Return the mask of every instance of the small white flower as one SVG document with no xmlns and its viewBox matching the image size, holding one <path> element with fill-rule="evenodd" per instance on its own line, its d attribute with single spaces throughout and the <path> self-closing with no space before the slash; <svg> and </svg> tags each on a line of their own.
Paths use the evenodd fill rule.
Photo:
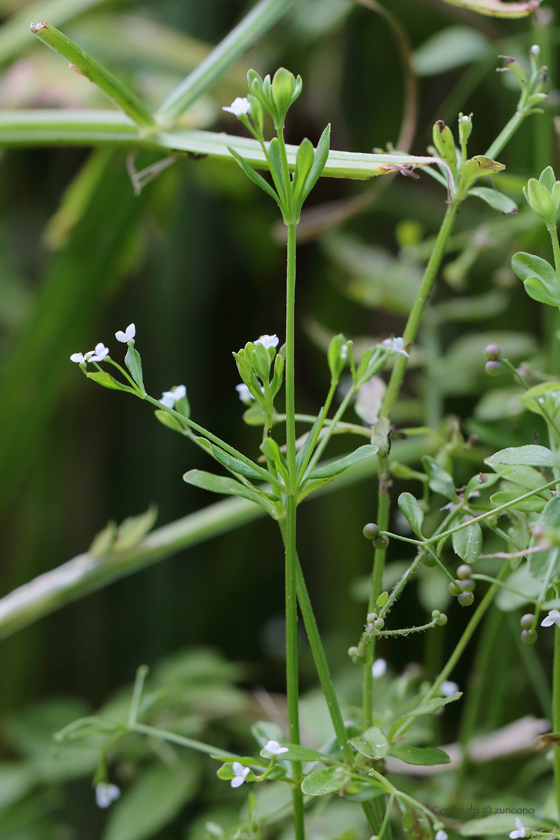
<svg viewBox="0 0 560 840">
<path fill-rule="evenodd" d="M 95 789 L 96 802 L 99 808 L 107 808 L 116 800 L 120 797 L 121 792 L 118 786 L 108 783 L 98 783 Z"/>
<path fill-rule="evenodd" d="M 289 751 L 287 747 L 281 747 L 277 741 L 273 740 L 270 740 L 264 745 L 263 750 L 271 755 L 277 756 L 284 753 Z"/>
<path fill-rule="evenodd" d="M 225 112 L 229 112 L 237 117 L 248 114 L 250 110 L 250 105 L 249 100 L 245 97 L 237 97 L 230 106 L 226 106 L 222 108 Z"/>
<path fill-rule="evenodd" d="M 159 401 L 161 404 L 169 408 L 173 409 L 176 402 L 180 400 L 186 396 L 186 388 L 184 385 L 180 385 L 171 390 L 172 391 L 163 392 L 162 397 Z"/>
<path fill-rule="evenodd" d="M 232 762 L 232 770 L 234 774 L 234 778 L 231 779 L 231 787 L 236 788 L 240 786 L 245 782 L 246 778 L 250 771 L 250 767 L 245 767 L 238 762 Z"/>
<path fill-rule="evenodd" d="M 516 829 L 510 832 L 509 837 L 513 840 L 517 840 L 517 838 L 524 838 L 526 835 L 526 830 L 521 820 L 517 817 L 515 821 Z"/>
<path fill-rule="evenodd" d="M 456 693 L 459 689 L 458 684 L 452 681 L 445 680 L 440 687 L 440 692 L 444 697 L 448 697 Z"/>
<path fill-rule="evenodd" d="M 410 354 L 404 350 L 404 340 L 401 336 L 397 338 L 390 338 L 383 341 L 382 344 L 383 346 L 393 350 L 393 352 L 401 354 L 408 358 Z"/>
<path fill-rule="evenodd" d="M 101 342 L 95 346 L 93 353 L 90 358 L 90 361 L 95 362 L 99 362 L 104 360 L 109 354 L 109 349 Z"/>
<path fill-rule="evenodd" d="M 444 830 L 440 829 L 438 831 L 435 836 L 435 840 L 448 840 L 448 836 L 446 832 Z"/>
<path fill-rule="evenodd" d="M 279 342 L 278 335 L 261 335 L 253 344 L 261 344 L 267 349 L 271 348 L 276 348 Z"/>
<path fill-rule="evenodd" d="M 381 658 L 374 661 L 372 667 L 372 674 L 373 678 L 379 678 L 383 676 L 386 672 L 387 668 L 387 662 Z"/>
<path fill-rule="evenodd" d="M 131 323 L 124 332 L 119 330 L 114 334 L 117 340 L 122 343 L 127 343 L 133 339 L 134 339 L 136 333 L 135 324 Z"/>
<path fill-rule="evenodd" d="M 245 403 L 249 403 L 254 400 L 254 398 L 250 391 L 248 387 L 244 382 L 235 386 L 239 396 L 239 399 Z"/>
<path fill-rule="evenodd" d="M 90 351 L 85 354 L 79 353 L 75 353 L 70 356 L 70 360 L 75 363 L 81 364 L 85 362 L 87 363 L 94 354 L 94 351 Z"/>
<path fill-rule="evenodd" d="M 544 618 L 542 622 L 541 621 L 541 626 L 547 627 L 551 626 L 555 624 L 560 627 L 560 612 L 555 609 L 548 611 L 548 616 Z"/>
<path fill-rule="evenodd" d="M 537 45 L 533 45 L 530 49 L 530 54 L 535 57 L 540 55 L 540 47 Z"/>
</svg>

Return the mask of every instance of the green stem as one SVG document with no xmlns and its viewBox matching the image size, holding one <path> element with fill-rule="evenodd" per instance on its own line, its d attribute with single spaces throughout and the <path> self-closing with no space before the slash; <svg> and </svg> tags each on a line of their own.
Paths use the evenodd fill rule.
<svg viewBox="0 0 560 840">
<path fill-rule="evenodd" d="M 235 754 L 221 749 L 183 736 L 147 725 L 136 722 L 134 725 L 129 727 L 130 731 L 133 731 L 193 749 L 204 754 L 219 756 L 225 758 L 240 758 Z"/>
<path fill-rule="evenodd" d="M 297 594 L 300 607 L 316 668 L 333 726 L 344 760 L 348 764 L 353 764 L 353 753 L 348 744 L 348 737 L 337 697 L 335 692 L 320 635 L 299 561 L 298 558 L 296 569 Z"/>
<path fill-rule="evenodd" d="M 286 286 L 286 350 L 285 373 L 286 411 L 286 455 L 291 484 L 290 490 L 293 494 L 296 490 L 295 486 L 297 471 L 296 464 L 295 399 L 294 337 L 295 333 L 295 293 L 296 271 L 296 235 L 297 227 L 296 223 L 288 223 L 287 228 L 287 263 Z"/>
<path fill-rule="evenodd" d="M 493 584 L 488 590 L 464 631 L 451 656 L 431 688 L 423 699 L 424 703 L 434 697 L 441 685 L 452 672 L 462 655 L 471 638 L 498 591 L 498 584 Z M 417 718 L 412 716 L 394 727 L 395 731 L 391 733 L 392 740 L 403 735 Z M 498 581 L 504 578 L 510 570 L 509 559 L 502 566 L 497 578 Z"/>
<path fill-rule="evenodd" d="M 296 581 L 298 562 L 296 547 L 296 524 L 297 504 L 296 497 L 292 494 L 286 497 L 286 517 L 283 532 L 285 547 L 285 599 L 286 621 L 286 672 L 289 737 L 290 743 L 300 744 L 299 719 L 298 656 L 297 611 L 297 585 Z M 304 840 L 303 796 L 301 789 L 302 766 L 300 761 L 292 761 L 292 776 L 294 787 L 292 792 L 296 840 Z"/>
<path fill-rule="evenodd" d="M 555 624 L 554 639 L 553 685 L 553 711 L 552 720 L 553 732 L 557 733 L 560 732 L 560 628 Z M 560 813 L 560 749 L 556 744 L 554 747 L 554 773 L 557 807 Z"/>
<path fill-rule="evenodd" d="M 560 247 L 558 239 L 557 230 L 556 225 L 549 227 L 547 224 L 547 228 L 551 238 L 551 242 L 553 251 L 556 275 L 559 292 L 560 294 Z"/>
<path fill-rule="evenodd" d="M 306 470 L 307 478 L 313 470 L 316 464 L 330 440 L 335 431 L 338 424 L 341 418 L 344 414 L 357 389 L 353 386 L 349 390 L 340 405 L 331 421 L 330 421 L 325 434 L 320 441 L 312 457 Z"/>
<path fill-rule="evenodd" d="M 517 131 L 527 115 L 529 110 L 528 105 L 528 96 L 526 91 L 522 92 L 516 111 L 502 130 L 498 136 L 487 150 L 484 155 L 494 160 Z"/>
</svg>

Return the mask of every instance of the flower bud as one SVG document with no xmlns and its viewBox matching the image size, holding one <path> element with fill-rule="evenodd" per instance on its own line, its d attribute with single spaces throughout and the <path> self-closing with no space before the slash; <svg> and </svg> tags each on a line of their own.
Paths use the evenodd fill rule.
<svg viewBox="0 0 560 840">
<path fill-rule="evenodd" d="M 340 334 L 333 337 L 330 343 L 328 353 L 328 360 L 332 381 L 337 382 L 346 364 L 348 357 L 348 344 L 344 335 Z"/>
<path fill-rule="evenodd" d="M 470 577 L 472 573 L 472 567 L 468 564 L 461 564 L 457 569 L 457 578 L 461 581 L 463 581 Z"/>
<path fill-rule="evenodd" d="M 281 67 L 275 72 L 272 82 L 272 98 L 275 104 L 280 123 L 283 123 L 286 113 L 301 91 L 301 80 L 299 76 L 297 81 L 293 74 L 285 68 Z"/>
<path fill-rule="evenodd" d="M 363 534 L 366 539 L 373 540 L 377 538 L 379 534 L 380 530 L 376 524 L 372 523 L 369 523 L 364 526 L 363 530 Z"/>
<path fill-rule="evenodd" d="M 524 191 L 524 195 L 531 208 L 546 224 L 550 226 L 554 225 L 556 219 L 553 208 L 551 196 L 549 192 L 543 184 L 535 178 L 530 178 Z"/>
<path fill-rule="evenodd" d="M 503 368 L 501 362 L 494 360 L 490 360 L 485 365 L 485 370 L 488 375 L 493 376 L 497 376 L 501 373 Z"/>
<path fill-rule="evenodd" d="M 534 620 L 535 616 L 532 614 L 525 614 L 520 618 L 520 623 L 523 630 L 531 630 Z"/>
<path fill-rule="evenodd" d="M 458 597 L 458 602 L 464 607 L 472 605 L 474 601 L 474 596 L 472 592 L 462 592 Z"/>
<path fill-rule="evenodd" d="M 485 354 L 487 359 L 493 361 L 498 360 L 501 354 L 501 348 L 496 344 L 489 344 L 485 349 Z"/>
</svg>

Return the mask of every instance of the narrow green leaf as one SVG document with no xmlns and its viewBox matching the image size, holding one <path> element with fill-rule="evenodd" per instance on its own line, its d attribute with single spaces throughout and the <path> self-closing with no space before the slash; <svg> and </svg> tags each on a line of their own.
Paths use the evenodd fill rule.
<svg viewBox="0 0 560 840">
<path fill-rule="evenodd" d="M 144 394 L 146 393 L 143 378 L 141 359 L 140 355 L 134 347 L 129 346 L 125 358 L 125 363 L 132 377 Z"/>
<path fill-rule="evenodd" d="M 132 388 L 121 383 L 112 376 L 107 371 L 100 371 L 98 372 L 87 373 L 87 378 L 92 380 L 106 388 L 132 393 L 136 393 Z"/>
<path fill-rule="evenodd" d="M 187 427 L 182 425 L 178 418 L 163 410 L 155 410 L 155 417 L 165 426 L 184 435 L 188 433 Z"/>
<path fill-rule="evenodd" d="M 317 182 L 322 173 L 327 161 L 329 155 L 330 135 L 331 127 L 329 123 L 323 131 L 315 152 L 312 166 L 307 177 L 303 191 L 302 202 L 305 200 Z"/>
<path fill-rule="evenodd" d="M 321 769 L 312 773 L 303 780 L 301 787 L 303 793 L 315 796 L 320 796 L 336 792 L 345 787 L 351 780 L 351 774 L 346 768 L 338 767 L 329 767 L 331 768 Z"/>
<path fill-rule="evenodd" d="M 263 177 L 256 172 L 250 164 L 235 151 L 232 147 L 228 147 L 228 150 L 238 163 L 249 178 L 252 181 L 264 191 L 278 204 L 279 202 L 279 198 L 274 190 Z"/>
<path fill-rule="evenodd" d="M 349 743 L 359 752 L 363 755 L 369 758 L 383 758 L 388 754 L 390 746 L 386 736 L 378 727 L 372 726 L 361 735 L 349 740 Z"/>
<path fill-rule="evenodd" d="M 138 98 L 135 94 L 121 83 L 108 71 L 82 49 L 56 28 L 40 20 L 38 24 L 31 24 L 31 30 L 36 37 L 56 52 L 60 54 L 111 98 L 120 109 L 138 125 L 143 128 L 150 128 L 155 126 L 155 119 L 147 107 Z"/>
<path fill-rule="evenodd" d="M 158 507 L 152 504 L 149 509 L 145 512 L 136 516 L 128 517 L 117 527 L 116 538 L 113 545 L 113 550 L 128 550 L 137 544 L 151 529 L 155 523 L 158 515 Z"/>
<path fill-rule="evenodd" d="M 209 450 L 216 460 L 228 469 L 233 471 L 247 478 L 255 480 L 262 480 L 262 475 L 255 469 L 231 455 L 209 441 Z"/>
<path fill-rule="evenodd" d="M 413 531 L 421 539 L 423 539 L 422 528 L 424 517 L 424 512 L 417 500 L 412 494 L 407 492 L 399 495 L 398 500 L 398 505 L 407 520 Z"/>
<path fill-rule="evenodd" d="M 309 479 L 312 480 L 330 478 L 338 475 L 349 467 L 358 462 L 367 458 L 373 457 L 377 452 L 377 447 L 370 444 L 368 444 L 358 448 L 353 452 L 343 458 L 332 463 L 319 468 L 315 470 L 310 474 Z"/>
<path fill-rule="evenodd" d="M 518 214 L 518 209 L 515 202 L 497 190 L 483 187 L 476 187 L 469 190 L 469 194 L 477 197 L 481 199 L 494 209 L 504 214 Z"/>
<path fill-rule="evenodd" d="M 426 714 L 432 714 L 448 704 L 456 701 L 462 696 L 462 692 L 457 692 L 447 697 L 438 697 L 422 702 L 412 710 L 404 715 L 404 717 L 415 717 Z M 438 750 L 437 752 L 442 752 Z"/>
<path fill-rule="evenodd" d="M 219 476 L 197 469 L 189 471 L 183 475 L 183 480 L 187 483 L 215 493 L 238 496 L 253 502 L 265 508 L 270 514 L 274 509 L 272 503 L 267 503 L 256 490 L 248 487 L 232 478 Z"/>
<path fill-rule="evenodd" d="M 387 755 L 412 765 L 429 766 L 440 765 L 450 763 L 451 759 L 444 751 L 436 748 L 425 748 L 401 745 L 391 746 Z"/>
</svg>

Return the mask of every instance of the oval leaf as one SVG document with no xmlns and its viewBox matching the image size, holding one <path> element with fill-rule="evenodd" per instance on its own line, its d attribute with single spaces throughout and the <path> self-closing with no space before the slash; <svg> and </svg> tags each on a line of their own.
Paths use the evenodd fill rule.
<svg viewBox="0 0 560 840">
<path fill-rule="evenodd" d="M 462 692 L 457 692 L 447 697 L 437 697 L 421 703 L 416 707 L 404 715 L 404 717 L 415 717 L 426 714 L 431 714 L 437 711 L 446 705 L 457 700 L 462 696 Z"/>
<path fill-rule="evenodd" d="M 518 214 L 517 204 L 508 197 L 496 190 L 484 187 L 477 187 L 470 190 L 468 194 L 478 197 L 484 201 L 494 209 L 504 214 Z"/>
<path fill-rule="evenodd" d="M 451 759 L 446 753 L 437 748 L 425 748 L 402 745 L 397 745 L 390 748 L 387 755 L 412 765 L 431 766 L 450 763 Z"/>
<path fill-rule="evenodd" d="M 383 732 L 377 727 L 373 726 L 364 732 L 363 734 L 352 739 L 349 742 L 355 749 L 363 755 L 369 758 L 382 758 L 386 756 L 389 750 L 389 743 Z"/>
<path fill-rule="evenodd" d="M 351 776 L 348 770 L 342 767 L 329 767 L 331 768 L 321 769 L 312 773 L 303 780 L 301 788 L 304 794 L 316 796 L 321 796 L 339 791 L 351 781 Z"/>
<path fill-rule="evenodd" d="M 452 536 L 452 541 L 454 552 L 467 563 L 472 563 L 476 561 L 482 550 L 483 536 L 481 527 L 479 523 L 474 523 L 459 531 L 455 532 Z"/>
<path fill-rule="evenodd" d="M 526 446 L 506 448 L 494 454 L 492 458 L 496 463 L 507 465 L 520 465 L 552 467 L 557 466 L 557 459 L 552 451 L 542 446 L 536 445 L 526 445 Z"/>
<path fill-rule="evenodd" d="M 405 492 L 398 497 L 398 505 L 413 531 L 417 536 L 423 539 L 422 530 L 421 531 L 424 518 L 424 513 L 418 501 L 412 494 Z"/>
</svg>

